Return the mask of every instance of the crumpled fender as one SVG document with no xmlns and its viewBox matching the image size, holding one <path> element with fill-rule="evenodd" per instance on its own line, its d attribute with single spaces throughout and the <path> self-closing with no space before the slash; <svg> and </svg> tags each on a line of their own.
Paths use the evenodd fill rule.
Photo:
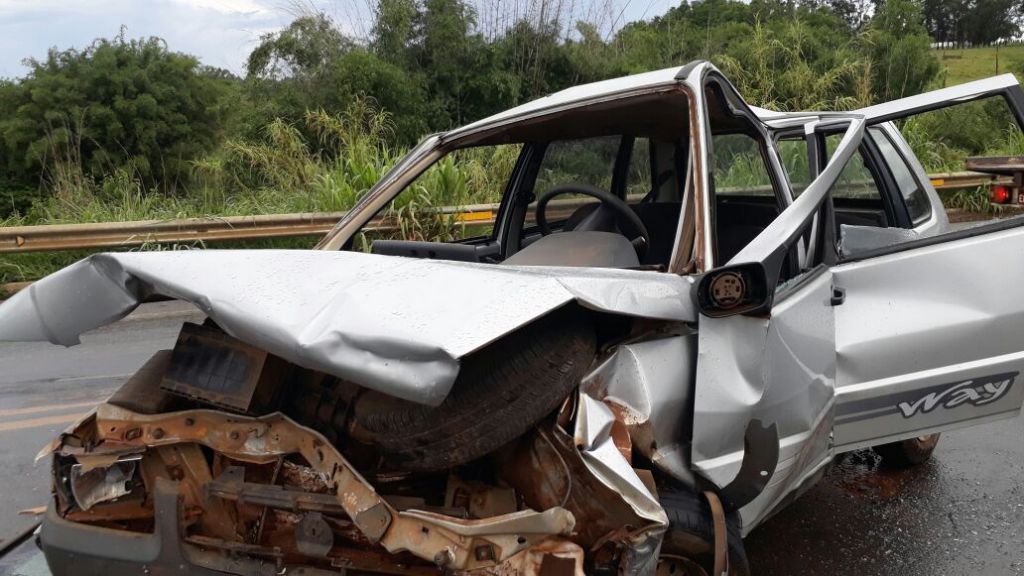
<svg viewBox="0 0 1024 576">
<path fill-rule="evenodd" d="M 378 391 L 423 404 L 439 405 L 448 393 L 458 373 L 460 358 L 570 301 L 604 312 L 671 321 L 695 321 L 689 278 L 657 272 L 584 268 L 523 267 L 425 260 L 358 253 L 297 250 L 192 250 L 188 251 L 99 254 L 86 258 L 37 282 L 0 305 L 0 341 L 47 341 L 68 346 L 77 344 L 81 333 L 122 319 L 148 297 L 160 295 L 193 303 L 231 336 L 304 367 L 322 371 Z"/>
</svg>

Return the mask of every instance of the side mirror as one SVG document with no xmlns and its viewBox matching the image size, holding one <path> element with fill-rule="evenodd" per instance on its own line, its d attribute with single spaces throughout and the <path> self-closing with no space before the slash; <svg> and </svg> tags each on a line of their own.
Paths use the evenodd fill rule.
<svg viewBox="0 0 1024 576">
<path fill-rule="evenodd" d="M 697 285 L 697 302 L 701 313 L 709 317 L 716 318 L 740 314 L 755 315 L 767 315 L 770 311 L 774 294 L 773 283 L 769 283 L 767 271 L 763 264 L 755 262 L 723 267 L 710 271 L 703 276 Z"/>
</svg>

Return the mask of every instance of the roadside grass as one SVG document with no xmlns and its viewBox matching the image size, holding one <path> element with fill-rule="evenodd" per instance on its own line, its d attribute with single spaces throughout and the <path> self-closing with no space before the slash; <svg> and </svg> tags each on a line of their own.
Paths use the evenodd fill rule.
<svg viewBox="0 0 1024 576">
<path fill-rule="evenodd" d="M 390 116 L 357 99 L 344 113 L 334 115 L 312 110 L 298 126 L 279 121 L 269 123 L 259 141 L 228 140 L 213 153 L 193 163 L 192 185 L 175 196 L 144 188 L 138 176 L 121 169 L 96 182 L 73 163 L 55 166 L 45 186 L 47 194 L 24 213 L 0 220 L 0 227 L 50 224 L 178 219 L 182 218 L 306 212 L 338 212 L 350 209 L 405 152 L 387 145 L 392 124 Z M 458 223 L 438 217 L 434 208 L 493 202 L 500 193 L 519 153 L 518 146 L 469 148 L 445 158 L 422 174 L 383 214 L 398 224 L 395 231 L 374 236 L 446 241 L 455 235 Z M 962 171 L 964 156 L 1021 153 L 1024 149 L 1024 136 L 1010 129 L 1005 113 L 979 101 L 949 112 L 931 112 L 900 127 L 928 171 Z M 97 251 L 71 251 L 0 255 L 0 283 L 35 280 Z M 994 48 L 943 51 L 952 57 L 943 60 L 951 77 L 961 81 L 987 76 L 985 58 L 991 58 L 994 72 Z M 737 161 L 721 169 L 722 186 L 751 186 L 764 181 L 759 166 Z M 222 243 L 213 244 L 211 248 L 310 248 L 316 241 L 315 237 Z M 1024 70 L 1024 45 L 1000 48 L 1000 69 L 1012 62 Z M 971 209 L 980 204 L 979 198 L 966 192 L 946 199 L 954 206 Z M 785 162 L 793 175 L 807 172 L 799 166 L 804 149 L 799 146 L 794 157 Z M 208 246 L 148 246 L 130 250 L 204 248 Z M 356 249 L 367 249 L 369 239 L 359 237 Z"/>
<path fill-rule="evenodd" d="M 934 49 L 934 54 L 939 60 L 941 68 L 937 80 L 937 87 L 950 86 L 1009 72 L 1015 73 L 1019 80 L 1024 74 L 1024 45 L 999 46 L 958 49 Z"/>
</svg>

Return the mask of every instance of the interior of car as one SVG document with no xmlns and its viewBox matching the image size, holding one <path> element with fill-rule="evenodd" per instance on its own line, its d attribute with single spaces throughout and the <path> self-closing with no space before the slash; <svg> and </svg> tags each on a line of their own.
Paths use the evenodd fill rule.
<svg viewBox="0 0 1024 576">
<path fill-rule="evenodd" d="M 408 226 L 380 226 L 381 220 L 409 218 L 411 202 L 402 197 L 419 195 L 436 181 L 427 169 L 379 214 L 375 229 L 366 228 L 360 245 L 378 254 L 530 266 L 575 266 L 667 270 L 676 250 L 689 260 L 694 244 L 694 230 L 688 98 L 676 89 L 551 114 L 484 133 L 460 152 L 486 160 L 490 181 L 473 189 L 487 192 L 474 195 L 458 205 L 492 206 L 492 219 L 462 221 L 441 233 L 408 234 Z M 718 262 L 726 262 L 778 216 L 781 206 L 766 165 L 763 138 L 751 119 L 730 106 L 722 91 L 712 86 L 707 90 L 713 137 L 715 205 L 713 209 Z M 514 155 L 515 162 L 501 161 Z"/>
</svg>

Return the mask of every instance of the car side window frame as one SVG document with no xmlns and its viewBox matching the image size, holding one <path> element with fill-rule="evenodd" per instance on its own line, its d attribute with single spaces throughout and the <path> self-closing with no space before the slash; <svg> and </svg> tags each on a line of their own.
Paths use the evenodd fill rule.
<svg viewBox="0 0 1024 576">
<path fill-rule="evenodd" d="M 754 134 L 748 134 L 757 144 L 759 155 L 763 163 L 768 177 L 779 214 L 783 212 L 791 205 L 793 198 L 791 187 L 780 158 L 772 135 L 762 121 L 749 109 L 735 90 L 719 73 L 712 73 L 703 79 L 702 86 L 706 99 L 709 90 L 724 101 L 729 113 L 750 123 Z M 716 211 L 717 184 L 714 172 L 709 170 L 705 200 L 708 204 L 710 220 L 710 228 L 705 228 L 709 233 L 706 239 L 711 245 L 711 262 L 704 263 L 710 269 L 722 266 L 727 263 L 719 261 L 718 238 L 718 220 Z M 706 164 L 710 169 L 714 163 L 714 152 L 712 120 L 707 111 L 705 128 L 707 137 Z"/>
<path fill-rule="evenodd" d="M 906 170 L 916 185 L 916 193 L 924 195 L 929 210 L 923 217 L 916 220 L 910 215 L 909 207 L 898 182 L 892 171 L 888 158 L 884 162 L 892 183 L 893 202 L 902 207 L 902 211 L 907 220 L 907 229 L 915 229 L 928 223 L 932 217 L 934 211 L 927 197 L 925 183 L 921 181 L 906 155 L 898 144 L 881 125 L 868 127 L 868 136 L 878 152 L 879 157 L 884 159 L 885 155 L 877 143 L 877 138 L 884 138 Z"/>
<path fill-rule="evenodd" d="M 496 227 L 498 231 L 497 238 L 500 258 L 504 259 L 513 255 L 521 249 L 526 212 L 533 197 L 536 178 L 548 143 L 525 143 L 523 149 L 500 205 L 497 220 L 500 224 Z"/>
</svg>

